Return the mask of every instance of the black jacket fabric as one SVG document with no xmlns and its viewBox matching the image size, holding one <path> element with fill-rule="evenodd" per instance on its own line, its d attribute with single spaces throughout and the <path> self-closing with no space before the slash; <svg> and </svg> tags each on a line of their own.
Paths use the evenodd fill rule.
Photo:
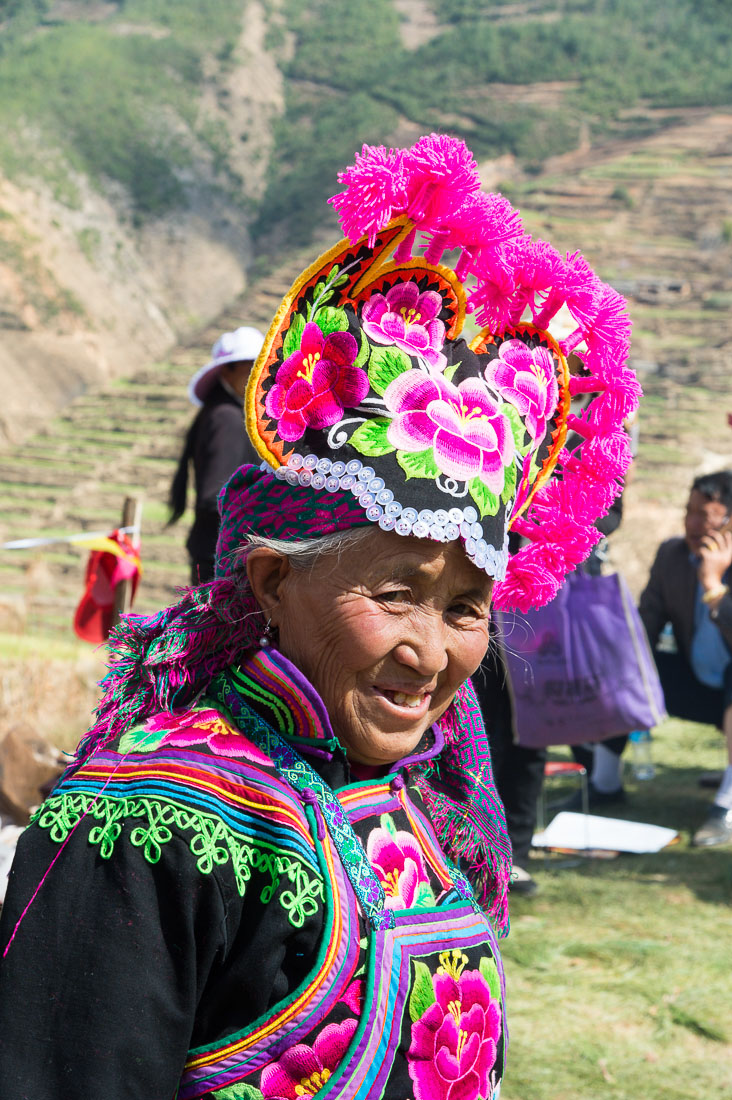
<svg viewBox="0 0 732 1100">
<path fill-rule="evenodd" d="M 186 545 L 192 559 L 196 561 L 214 558 L 219 525 L 217 498 L 221 489 L 229 478 L 242 464 L 251 463 L 259 465 L 260 461 L 248 437 L 244 426 L 241 402 L 216 381 L 196 419 L 192 453 L 196 494 L 195 517 Z"/>
<path fill-rule="evenodd" d="M 683 537 L 674 537 L 663 542 L 659 548 L 652 566 L 648 582 L 640 597 L 639 612 L 649 638 L 651 646 L 655 645 L 666 622 L 671 622 L 678 645 L 686 660 L 690 661 L 694 630 L 694 620 L 698 579 L 696 567 L 691 559 L 688 545 Z M 727 645 L 732 649 L 732 596 L 728 592 L 719 603 L 714 616 L 714 621 Z M 728 584 L 732 583 L 732 570 L 728 570 L 725 579 Z"/>
<path fill-rule="evenodd" d="M 434 928 L 420 954 L 435 971 L 443 963 L 439 935 L 468 952 L 474 984 L 483 980 L 474 968 L 498 954 L 481 935 L 479 947 L 471 924 L 463 941 L 453 929 L 456 870 L 440 853 L 424 804 L 404 761 L 388 776 L 355 784 L 345 755 L 329 727 L 314 738 L 324 711 L 318 697 L 285 680 L 270 694 L 271 672 L 287 668 L 273 656 L 263 673 L 253 661 L 233 672 L 245 715 L 234 728 L 214 680 L 209 695 L 176 712 L 155 715 L 131 727 L 78 768 L 69 769 L 19 842 L 0 923 L 0 1097 L 4 1100 L 170 1100 L 178 1094 L 210 1100 L 251 1100 L 262 1095 L 259 1077 L 223 1088 L 212 1086 L 209 1066 L 191 1089 L 191 1062 L 228 1047 L 279 1015 L 317 967 L 355 979 L 306 1041 L 320 1051 L 329 1031 L 357 1027 L 372 933 L 361 909 L 349 925 L 343 874 L 322 855 L 334 844 L 324 826 L 323 804 L 311 788 L 298 793 L 256 743 L 264 727 L 290 737 L 341 805 L 364 852 L 402 845 L 410 860 L 382 871 L 384 888 L 406 882 L 405 921 L 413 929 L 423 906 Z M 343 915 L 338 922 L 353 957 L 350 966 L 319 963 L 337 895 Z M 389 1087 L 372 1095 L 397 1100 L 411 1093 L 406 1061 L 400 1045 Z M 495 988 L 492 1032 L 500 1031 L 493 1072 L 500 1079 L 505 1041 L 502 1000 Z M 410 1034 L 411 986 L 391 978 L 403 1005 L 407 1048 Z M 421 759 L 440 750 L 431 731 L 417 750 Z M 427 899 L 414 892 L 414 872 L 419 864 Z M 317 1000 L 306 1010 L 317 1017 Z M 288 1051 L 272 1050 L 275 1061 Z"/>
</svg>

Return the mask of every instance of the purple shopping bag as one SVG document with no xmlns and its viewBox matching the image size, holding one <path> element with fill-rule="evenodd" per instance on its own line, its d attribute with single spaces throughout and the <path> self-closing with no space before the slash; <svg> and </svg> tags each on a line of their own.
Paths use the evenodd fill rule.
<svg viewBox="0 0 732 1100">
<path fill-rule="evenodd" d="M 599 741 L 612 736 L 657 725 L 666 714 L 661 686 L 647 637 L 626 582 L 619 573 L 595 577 L 579 571 L 569 575 L 553 602 L 525 614 L 497 612 L 503 655 L 510 679 L 516 733 L 519 744 L 530 747 Z"/>
</svg>

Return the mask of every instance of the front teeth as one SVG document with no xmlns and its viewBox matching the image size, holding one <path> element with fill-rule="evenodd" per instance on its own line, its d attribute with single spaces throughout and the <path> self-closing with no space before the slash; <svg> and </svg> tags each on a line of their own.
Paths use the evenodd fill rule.
<svg viewBox="0 0 732 1100">
<path fill-rule="evenodd" d="M 422 701 L 422 695 L 410 695 L 400 692 L 394 692 L 393 696 L 394 704 L 414 708 L 418 707 Z"/>
</svg>

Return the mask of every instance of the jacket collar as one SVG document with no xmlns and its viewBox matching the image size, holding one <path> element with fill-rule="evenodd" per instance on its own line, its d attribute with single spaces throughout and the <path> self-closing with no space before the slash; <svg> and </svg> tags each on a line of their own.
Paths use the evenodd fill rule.
<svg viewBox="0 0 732 1100">
<path fill-rule="evenodd" d="M 345 750 L 333 729 L 326 709 L 321 697 L 306 677 L 281 653 L 273 646 L 257 650 L 231 672 L 236 688 L 249 704 L 274 730 L 296 746 L 305 755 L 328 759 L 338 756 L 345 758 Z M 444 744 L 442 732 L 436 723 L 424 736 L 412 754 L 392 765 L 390 771 L 395 772 L 408 765 L 425 762 L 439 754 Z"/>
</svg>

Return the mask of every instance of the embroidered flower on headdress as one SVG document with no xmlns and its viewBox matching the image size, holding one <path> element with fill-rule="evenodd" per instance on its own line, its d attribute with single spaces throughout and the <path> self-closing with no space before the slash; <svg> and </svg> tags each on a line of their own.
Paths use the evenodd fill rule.
<svg viewBox="0 0 732 1100">
<path fill-rule="evenodd" d="M 434 370 L 443 371 L 447 361 L 441 350 L 445 341 L 445 326 L 438 316 L 443 306 L 442 296 L 434 290 L 420 293 L 416 281 L 398 282 L 388 290 L 386 294 L 374 293 L 364 304 L 362 311 L 362 327 L 369 338 L 379 344 L 395 345 L 409 354 L 421 356 Z"/>
<path fill-rule="evenodd" d="M 412 370 L 401 374 L 388 385 L 383 399 L 393 418 L 387 430 L 387 438 L 392 445 L 406 452 L 420 452 L 431 447 L 437 471 L 462 482 L 478 478 L 495 494 L 502 493 L 506 480 L 506 469 L 514 460 L 515 446 L 511 425 L 497 402 L 480 379 L 468 379 L 455 386 L 440 376 L 431 376 L 422 371 Z"/>
<path fill-rule="evenodd" d="M 275 382 L 266 397 L 265 410 L 268 416 L 278 421 L 278 431 L 283 440 L 292 441 L 300 439 L 307 428 L 319 429 L 333 425 L 342 417 L 344 408 L 357 406 L 369 391 L 369 382 L 365 371 L 353 365 L 358 353 L 358 346 L 354 337 L 348 332 L 339 331 L 324 335 L 317 323 L 309 322 L 303 328 L 300 348 L 287 357 L 277 371 Z"/>
<path fill-rule="evenodd" d="M 525 419 L 526 428 L 535 444 L 539 444 L 545 435 L 547 423 L 556 409 L 559 394 L 554 359 L 549 349 L 541 346 L 530 349 L 521 339 L 510 339 L 502 341 L 498 353 L 498 358 L 490 361 L 484 370 L 484 377 L 500 396 L 514 405 Z"/>
</svg>

